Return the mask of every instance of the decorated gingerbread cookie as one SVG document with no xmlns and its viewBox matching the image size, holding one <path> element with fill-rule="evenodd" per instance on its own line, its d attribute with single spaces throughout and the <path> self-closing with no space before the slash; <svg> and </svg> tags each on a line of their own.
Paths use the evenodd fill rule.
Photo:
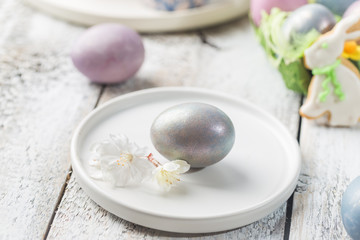
<svg viewBox="0 0 360 240">
<path fill-rule="evenodd" d="M 300 110 L 301 116 L 310 119 L 316 119 L 325 115 L 328 117 L 328 124 L 331 126 L 354 126 L 360 119 L 360 75 L 358 70 L 353 63 L 344 57 L 356 60 L 359 58 L 360 49 L 355 41 L 360 39 L 360 15 L 354 15 L 343 19 L 329 32 L 323 35 L 304 52 L 305 66 L 312 71 L 313 77 L 310 84 L 306 101 Z"/>
</svg>

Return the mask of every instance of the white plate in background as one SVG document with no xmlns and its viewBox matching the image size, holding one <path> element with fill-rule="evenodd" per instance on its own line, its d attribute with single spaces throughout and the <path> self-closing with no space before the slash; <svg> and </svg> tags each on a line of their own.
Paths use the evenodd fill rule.
<svg viewBox="0 0 360 240">
<path fill-rule="evenodd" d="M 45 12 L 68 21 L 89 26 L 96 24 L 107 22 L 116 22 L 121 23 L 133 28 L 138 31 L 143 32 L 170 32 L 196 29 L 218 24 L 234 19 L 246 13 L 249 7 L 249 0 L 220 0 L 202 7 L 186 10 L 170 12 L 156 10 L 148 7 L 143 2 L 143 0 L 23 0 L 27 3 Z"/>
</svg>

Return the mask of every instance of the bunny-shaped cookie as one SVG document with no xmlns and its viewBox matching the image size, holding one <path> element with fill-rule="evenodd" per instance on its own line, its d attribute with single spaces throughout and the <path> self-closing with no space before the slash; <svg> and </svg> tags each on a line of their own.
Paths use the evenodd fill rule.
<svg viewBox="0 0 360 240">
<path fill-rule="evenodd" d="M 360 74 L 357 68 L 348 60 L 341 57 L 344 49 L 344 45 L 346 41 L 355 40 L 360 39 L 360 15 L 357 14 L 343 19 L 329 32 L 323 35 L 312 45 L 304 53 L 306 67 L 312 70 L 314 76 L 312 79 L 309 87 L 308 96 L 305 103 L 300 109 L 301 116 L 310 119 L 315 119 L 327 114 L 328 118 L 328 124 L 331 126 L 351 126 L 356 124 L 360 119 Z"/>
</svg>

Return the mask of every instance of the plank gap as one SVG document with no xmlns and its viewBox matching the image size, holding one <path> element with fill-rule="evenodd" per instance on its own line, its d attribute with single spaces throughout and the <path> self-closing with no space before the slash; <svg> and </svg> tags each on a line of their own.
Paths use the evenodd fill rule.
<svg viewBox="0 0 360 240">
<path fill-rule="evenodd" d="M 300 145 L 301 130 L 302 122 L 302 118 L 299 114 L 299 125 L 297 135 L 297 140 Z M 300 99 L 300 106 L 302 106 L 304 99 L 304 95 L 302 95 Z"/>
<path fill-rule="evenodd" d="M 68 175 L 67 173 L 65 181 L 60 191 L 55 207 L 53 212 L 51 216 L 48 224 L 44 235 L 43 240 L 46 240 L 50 231 L 51 227 L 52 224 L 56 215 L 56 213 L 58 209 L 65 192 L 65 190 L 71 177 L 72 173 L 72 167 L 71 165 L 68 171 Z"/>
<path fill-rule="evenodd" d="M 99 95 L 94 106 L 94 109 L 97 108 L 104 93 L 105 89 L 107 86 L 108 85 L 101 85 L 101 89 L 100 90 Z"/>
<path fill-rule="evenodd" d="M 59 207 L 62 200 L 64 196 L 66 188 L 70 179 L 72 175 L 72 167 L 70 164 L 70 167 L 66 176 L 66 178 L 64 184 L 63 184 L 61 189 L 57 200 L 55 206 L 54 211 L 53 211 L 48 224 L 46 230 L 44 234 L 43 240 L 46 240 L 50 231 L 51 227 L 52 224 L 54 220 Z M 101 85 L 100 91 L 97 99 L 93 108 L 94 110 L 99 105 L 100 101 L 101 98 L 105 90 L 106 86 L 107 85 Z"/>
<path fill-rule="evenodd" d="M 207 45 L 217 50 L 221 50 L 221 48 L 215 44 L 208 41 L 207 37 L 206 36 L 203 32 L 204 31 L 199 31 L 198 34 L 203 44 Z"/>
<path fill-rule="evenodd" d="M 289 199 L 288 198 L 286 209 L 285 230 L 284 228 L 284 240 L 289 240 L 290 234 L 291 224 L 293 207 L 294 193 L 293 193 Z M 301 128 L 302 124 L 302 118 L 299 114 L 299 125 L 296 139 L 300 145 Z M 302 105 L 304 98 L 303 94 L 300 99 L 300 106 Z"/>
<path fill-rule="evenodd" d="M 293 203 L 293 199 L 294 195 L 293 193 L 289 199 L 288 198 L 286 209 L 285 230 L 284 228 L 284 240 L 289 240 L 291 224 L 292 213 Z"/>
</svg>

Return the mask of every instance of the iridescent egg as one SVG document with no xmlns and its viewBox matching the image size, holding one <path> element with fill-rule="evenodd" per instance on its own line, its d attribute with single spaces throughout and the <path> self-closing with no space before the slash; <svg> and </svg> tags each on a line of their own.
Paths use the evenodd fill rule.
<svg viewBox="0 0 360 240">
<path fill-rule="evenodd" d="M 73 47 L 71 55 L 72 60 L 76 68 L 93 82 L 104 83 L 117 83 L 125 81 L 134 75 L 141 66 L 144 60 L 144 47 L 140 36 L 133 30 L 121 24 L 101 24 L 92 27 L 85 31 L 75 44 Z"/>
<path fill-rule="evenodd" d="M 307 0 L 251 0 L 250 7 L 250 14 L 254 22 L 257 26 L 259 26 L 261 21 L 262 16 L 262 12 L 264 11 L 269 14 L 271 10 L 271 9 L 276 7 L 284 11 L 292 11 L 301 6 L 305 4 L 307 4 Z"/>
<path fill-rule="evenodd" d="M 303 6 L 292 12 L 284 22 L 282 26 L 282 30 L 283 36 L 288 42 L 291 42 L 295 35 L 304 35 L 314 29 L 320 33 L 324 33 L 330 30 L 335 26 L 336 22 L 335 16 L 333 15 L 331 11 L 322 5 L 318 4 L 309 4 Z"/>
<path fill-rule="evenodd" d="M 151 140 L 158 152 L 170 160 L 179 159 L 187 161 L 193 168 L 202 168 L 216 163 L 223 159 L 231 150 L 234 144 L 235 138 L 235 132 L 233 124 L 229 117 L 222 111 L 214 106 L 202 103 L 186 103 L 174 106 L 166 110 L 157 116 L 151 127 Z"/>
<path fill-rule="evenodd" d="M 360 239 L 360 177 L 355 178 L 349 185 L 344 193 L 342 198 L 341 209 L 341 213 L 343 224 L 348 234 L 355 240 Z"/>
<path fill-rule="evenodd" d="M 352 3 L 345 12 L 343 16 L 344 17 L 346 17 L 350 15 L 356 14 L 360 15 L 360 1 L 355 1 L 357 2 Z"/>
<path fill-rule="evenodd" d="M 341 16 L 342 16 L 345 11 L 352 3 L 356 1 L 357 0 L 316 0 L 313 2 L 321 4 L 325 6 L 329 9 L 335 14 Z"/>
</svg>

